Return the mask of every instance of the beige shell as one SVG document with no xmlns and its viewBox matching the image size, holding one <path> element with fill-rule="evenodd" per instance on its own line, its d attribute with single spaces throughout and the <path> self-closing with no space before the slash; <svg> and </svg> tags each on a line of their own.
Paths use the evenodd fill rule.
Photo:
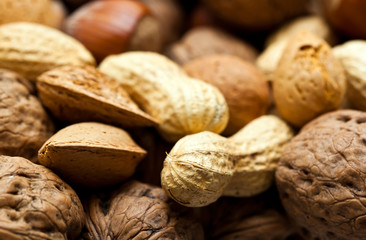
<svg viewBox="0 0 366 240">
<path fill-rule="evenodd" d="M 200 132 L 205 130 L 219 133 L 224 130 L 228 121 L 228 107 L 223 96 L 218 89 L 202 81 L 188 77 L 181 69 L 178 65 L 161 55 L 156 53 L 142 52 L 130 52 L 118 55 L 113 55 L 107 58 L 100 64 L 99 69 L 103 72 L 121 83 L 135 102 L 137 102 L 142 109 L 160 122 L 158 128 L 163 137 L 170 141 L 176 141 L 186 135 Z"/>
<path fill-rule="evenodd" d="M 161 184 L 167 194 L 180 204 L 191 207 L 199 207 L 207 205 L 215 201 L 222 195 L 241 197 L 249 197 L 264 191 L 272 184 L 274 171 L 284 146 L 292 137 L 293 133 L 290 127 L 282 120 L 274 116 L 263 116 L 251 122 L 236 134 L 229 138 L 225 138 L 219 135 L 209 132 L 203 132 L 187 136 L 179 140 L 168 155 L 164 162 L 164 167 L 161 174 Z"/>
<path fill-rule="evenodd" d="M 68 65 L 94 65 L 95 61 L 90 53 L 81 43 L 65 34 L 53 28 L 34 23 L 19 22 L 6 24 L 0 26 L 0 67 L 9 69 L 19 73 L 31 81 L 35 81 L 37 76 L 46 71 L 59 66 Z"/>
<path fill-rule="evenodd" d="M 346 95 L 350 103 L 358 109 L 366 111 L 366 40 L 352 40 L 340 45 L 335 47 L 333 50 L 334 55 L 339 59 L 343 66 L 345 70 L 347 83 L 347 91 Z"/>
<path fill-rule="evenodd" d="M 111 185 L 119 183 L 131 176 L 134 172 L 137 165 L 146 154 L 146 151 L 139 147 L 124 130 L 111 126 L 99 123 L 91 122 L 86 122 L 71 125 L 61 130 L 54 135 L 43 145 L 38 154 L 39 162 L 43 165 L 53 170 L 65 179 L 76 185 L 89 187 L 93 188 Z"/>
<path fill-rule="evenodd" d="M 119 83 L 99 71 L 95 67 L 89 66 L 80 67 L 78 66 L 63 66 L 46 72 L 40 75 L 37 79 L 37 83 L 38 95 L 44 106 L 48 108 L 53 115 L 59 120 L 71 122 L 92 121 L 100 121 L 115 124 L 121 126 L 144 126 L 157 124 L 150 116 L 139 109 Z"/>
<path fill-rule="evenodd" d="M 275 78 L 273 84 L 273 88 L 274 100 L 278 111 L 284 119 L 295 126 L 300 127 L 309 121 L 321 114 L 338 108 L 341 104 L 346 90 L 346 85 L 343 67 L 333 55 L 330 47 L 325 41 L 306 31 L 301 31 L 292 37 L 289 41 L 284 51 L 275 73 Z"/>
<path fill-rule="evenodd" d="M 289 39 L 295 34 L 302 30 L 307 30 L 319 37 L 323 39 L 332 45 L 336 42 L 336 37 L 330 26 L 326 23 L 324 19 L 316 15 L 301 17 L 296 19 L 285 25 L 271 35 L 269 37 L 266 42 L 266 47 L 264 51 L 258 56 L 256 63 L 259 69 L 266 75 L 268 80 L 272 81 L 274 77 L 274 73 L 280 59 Z"/>
<path fill-rule="evenodd" d="M 276 116 L 266 115 L 258 118 L 252 121 L 229 139 L 237 148 L 241 154 L 240 159 L 236 160 L 232 179 L 230 183 L 225 189 L 223 195 L 227 196 L 244 197 L 252 196 L 260 193 L 268 189 L 273 182 L 274 172 L 282 152 L 286 143 L 290 141 L 294 134 L 291 128 L 282 120 Z"/>
</svg>

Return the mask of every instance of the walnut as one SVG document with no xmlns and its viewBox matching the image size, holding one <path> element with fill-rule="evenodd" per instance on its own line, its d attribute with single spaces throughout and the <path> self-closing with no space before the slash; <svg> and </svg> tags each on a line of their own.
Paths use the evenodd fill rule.
<svg viewBox="0 0 366 240">
<path fill-rule="evenodd" d="M 321 116 L 304 126 L 300 133 L 290 141 L 283 153 L 276 174 L 277 185 L 283 205 L 289 215 L 298 226 L 299 232 L 305 239 L 365 239 L 366 233 L 366 188 L 365 184 L 366 174 L 366 113 L 353 110 L 340 110 Z"/>
<path fill-rule="evenodd" d="M 86 223 L 87 231 L 84 235 L 84 239 L 94 240 L 105 239 L 124 240 L 131 239 L 135 240 L 140 239 L 146 239 L 150 240 L 161 239 L 192 240 L 204 240 L 202 226 L 185 216 L 185 211 L 180 210 L 167 196 L 161 188 L 155 187 L 135 181 L 130 181 L 117 190 L 107 195 L 100 194 L 91 196 L 85 205 L 87 215 L 87 219 Z"/>
<path fill-rule="evenodd" d="M 53 124 L 37 98 L 30 93 L 34 92 L 34 88 L 30 82 L 16 73 L 6 70 L 0 68 L 0 143 L 0 154 L 15 156 L 22 156 L 36 162 L 38 150 L 42 145 L 52 134 L 54 130 Z"/>
<path fill-rule="evenodd" d="M 22 157 L 12 157 L 2 155 L 0 158 L 0 225 L 0 239 L 15 240 L 59 240 L 76 239 L 80 232 L 84 224 L 85 218 L 82 205 L 78 197 L 71 187 L 64 182 L 57 176 L 45 167 L 37 165 Z"/>
</svg>

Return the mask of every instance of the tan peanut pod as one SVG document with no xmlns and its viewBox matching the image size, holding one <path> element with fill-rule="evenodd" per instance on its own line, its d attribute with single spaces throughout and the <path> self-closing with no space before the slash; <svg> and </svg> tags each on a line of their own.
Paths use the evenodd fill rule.
<svg viewBox="0 0 366 240">
<path fill-rule="evenodd" d="M 347 98 L 352 105 L 358 109 L 366 111 L 366 40 L 352 40 L 340 45 L 335 47 L 333 50 L 334 55 L 339 59 L 345 69 L 347 85 L 347 89 L 346 94 Z"/>
<path fill-rule="evenodd" d="M 258 118 L 252 121 L 229 139 L 237 148 L 240 153 L 241 151 L 240 159 L 236 160 L 232 179 L 230 183 L 225 189 L 223 195 L 227 196 L 244 197 L 252 196 L 260 193 L 268 189 L 273 182 L 274 172 L 277 166 L 280 156 L 284 149 L 285 144 L 290 141 L 294 134 L 291 128 L 282 120 L 276 116 L 267 115 Z"/>
<path fill-rule="evenodd" d="M 146 151 L 138 146 L 132 139 L 127 132 L 119 128 L 101 123 L 91 122 L 84 122 L 71 125 L 62 129 L 50 138 L 42 147 L 38 153 L 39 162 L 43 165 L 53 170 L 60 175 L 64 179 L 78 186 L 90 187 L 91 188 L 108 186 L 119 183 L 131 176 L 134 172 L 137 165 L 146 154 Z"/>
<path fill-rule="evenodd" d="M 233 173 L 233 162 L 234 158 L 238 158 L 236 151 L 226 138 L 211 132 L 206 131 L 184 137 L 177 142 L 168 155 L 164 162 L 164 167 L 161 174 L 161 183 L 163 188 L 170 197 L 180 204 L 191 207 L 196 207 L 205 206 L 217 200 L 222 194 L 225 188 L 229 183 Z"/>
<path fill-rule="evenodd" d="M 241 197 L 249 197 L 260 193 L 264 191 L 272 184 L 274 172 L 281 153 L 285 144 L 293 137 L 293 133 L 290 127 L 282 120 L 275 116 L 263 116 L 251 122 L 236 134 L 229 138 L 225 138 L 217 134 L 209 132 L 203 132 L 187 136 L 179 140 L 168 155 L 164 163 L 164 167 L 161 174 L 161 184 L 167 194 L 180 204 L 191 207 L 199 207 L 207 205 L 215 201 L 222 195 Z"/>
<path fill-rule="evenodd" d="M 39 74 L 59 66 L 68 65 L 95 65 L 95 60 L 91 54 L 81 43 L 58 30 L 49 27 L 34 23 L 19 22 L 17 23 L 11 23 L 0 26 L 0 67 L 12 70 L 21 74 L 29 80 L 34 81 Z"/>
<path fill-rule="evenodd" d="M 218 89 L 202 81 L 188 77 L 181 69 L 178 65 L 161 55 L 156 53 L 142 52 L 131 52 L 118 55 L 113 55 L 108 57 L 100 64 L 99 69 L 103 72 L 121 83 L 134 101 L 147 113 L 160 122 L 158 128 L 163 137 L 169 141 L 176 141 L 185 135 L 197 133 L 203 131 L 211 131 L 217 133 L 222 132 L 226 127 L 228 120 L 228 107 L 223 96 Z"/>
<path fill-rule="evenodd" d="M 300 127 L 309 121 L 321 114 L 339 108 L 343 100 L 346 88 L 346 83 L 343 68 L 339 61 L 333 55 L 330 47 L 326 42 L 307 31 L 301 31 L 293 36 L 289 41 L 284 51 L 275 73 L 273 85 L 273 90 L 274 100 L 278 111 L 284 119 L 295 126 Z"/>
</svg>

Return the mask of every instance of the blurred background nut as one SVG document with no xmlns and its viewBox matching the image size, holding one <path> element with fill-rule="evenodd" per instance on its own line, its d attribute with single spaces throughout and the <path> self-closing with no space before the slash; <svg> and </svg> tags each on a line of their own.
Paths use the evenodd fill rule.
<svg viewBox="0 0 366 240">
<path fill-rule="evenodd" d="M 275 71 L 277 67 L 278 63 L 287 44 L 289 39 L 294 35 L 299 32 L 303 30 L 308 31 L 312 33 L 316 36 L 325 40 L 328 44 L 333 45 L 336 43 L 336 38 L 335 34 L 328 24 L 320 16 L 314 15 L 310 15 L 312 16 L 301 17 L 287 23 L 280 28 L 268 37 L 266 43 L 266 47 L 262 53 L 258 57 L 256 63 L 258 67 L 266 76 L 268 81 L 273 81 Z"/>
<path fill-rule="evenodd" d="M 361 38 L 366 39 L 366 25 L 364 24 L 366 20 L 366 14 L 365 16 L 366 8 L 366 1 L 362 0 L 323 0 L 319 1 L 314 1 L 319 5 L 323 14 L 328 21 L 335 29 L 349 37 L 356 38 Z"/>
<path fill-rule="evenodd" d="M 108 186 L 119 183 L 131 176 L 134 172 L 137 165 L 146 154 L 146 151 L 139 147 L 124 130 L 111 126 L 99 123 L 89 122 L 74 124 L 60 130 L 48 140 L 39 151 L 38 157 L 41 164 L 53 170 L 66 180 L 78 186 L 83 186 L 93 188 Z"/>
<path fill-rule="evenodd" d="M 260 193 L 268 189 L 271 185 L 273 181 L 273 175 L 278 161 L 285 144 L 292 138 L 293 133 L 290 127 L 282 120 L 274 116 L 262 116 L 252 121 L 237 133 L 228 139 L 216 134 L 209 132 L 203 132 L 187 136 L 179 140 L 174 146 L 168 155 L 164 162 L 164 167 L 161 174 L 161 185 L 169 196 L 174 200 L 183 205 L 191 207 L 199 207 L 208 205 L 214 202 L 222 195 L 240 197 L 249 197 Z"/>
<path fill-rule="evenodd" d="M 33 22 L 50 26 L 51 27 L 60 28 L 63 20 L 66 14 L 66 12 L 61 2 L 56 0 L 23 0 L 19 1 L 9 0 L 2 0 L 0 3 L 0 10 L 1 14 L 0 25 L 6 23 L 24 21 L 29 22 Z"/>
<path fill-rule="evenodd" d="M 77 239 L 85 222 L 85 215 L 80 201 L 73 189 L 47 168 L 33 163 L 24 158 L 18 157 L 11 157 L 2 155 L 0 158 L 0 198 L 2 198 L 0 212 L 0 239 L 8 240 L 31 239 L 46 239 L 63 240 L 68 239 L 72 240 Z"/>
<path fill-rule="evenodd" d="M 137 50 L 154 51 L 160 51 L 162 47 L 161 28 L 160 24 L 150 12 L 146 5 L 138 1 L 122 0 L 107 0 L 105 1 L 93 1 L 84 5 L 78 9 L 67 19 L 65 31 L 78 40 L 93 54 L 97 61 L 101 61 L 108 55 L 121 53 L 127 51 Z"/>
<path fill-rule="evenodd" d="M 87 233 L 84 234 L 86 239 L 92 240 L 107 239 L 125 240 L 134 239 L 145 239 L 149 240 L 162 239 L 191 240 L 203 240 L 204 236 L 202 226 L 191 218 L 186 210 L 177 206 L 169 199 L 161 188 L 145 184 L 135 181 L 130 181 L 118 189 L 108 194 L 102 194 L 92 195 L 84 205 L 87 213 L 87 222 L 86 220 Z"/>
<path fill-rule="evenodd" d="M 134 101 L 145 111 L 153 117 L 159 122 L 158 129 L 160 133 L 166 140 L 174 142 L 186 135 L 203 131 L 209 131 L 220 133 L 225 129 L 229 117 L 227 104 L 221 92 L 215 87 L 200 80 L 188 77 L 185 73 L 179 66 L 162 55 L 150 52 L 130 52 L 117 55 L 109 56 L 99 65 L 99 69 L 119 82 L 126 90 Z"/>
<path fill-rule="evenodd" d="M 347 90 L 346 94 L 347 98 L 351 105 L 361 110 L 366 111 L 366 41 L 362 40 L 352 40 L 340 45 L 335 47 L 333 50 L 334 55 L 339 59 L 345 69 L 347 85 Z"/>
<path fill-rule="evenodd" d="M 290 141 L 282 155 L 276 173 L 276 181 L 283 206 L 293 222 L 297 224 L 298 232 L 306 239 L 364 239 L 366 234 L 366 208 L 363 204 L 366 200 L 365 174 L 366 170 L 366 150 L 365 146 L 366 138 L 366 113 L 353 110 L 341 110 L 325 114 L 317 118 L 303 127 L 300 133 Z"/>
<path fill-rule="evenodd" d="M 343 100 L 346 89 L 346 82 L 343 68 L 339 61 L 333 55 L 330 47 L 325 41 L 306 31 L 301 31 L 294 35 L 289 41 L 283 53 L 275 73 L 275 78 L 273 84 L 273 91 L 275 103 L 278 111 L 284 119 L 295 126 L 299 127 L 321 114 L 339 108 Z"/>
<path fill-rule="evenodd" d="M 154 119 L 144 112 L 132 101 L 127 93 L 119 83 L 100 72 L 95 68 L 91 66 L 77 67 L 79 66 L 63 66 L 46 72 L 40 75 L 37 79 L 37 88 L 39 97 L 43 105 L 59 120 L 70 122 L 93 121 L 100 121 L 121 126 L 142 126 L 153 125 L 156 123 Z"/>
<path fill-rule="evenodd" d="M 0 154 L 15 156 L 21 156 L 37 162 L 37 154 L 38 150 L 49 137 L 53 134 L 54 128 L 53 124 L 37 98 L 30 93 L 34 90 L 30 82 L 16 73 L 6 70 L 0 68 L 0 139 L 1 143 L 0 148 Z"/>
<path fill-rule="evenodd" d="M 19 22 L 6 24 L 0 26 L 0 67 L 9 69 L 19 73 L 31 81 L 35 82 L 37 76 L 46 71 L 59 66 L 70 65 L 95 65 L 95 60 L 91 54 L 81 43 L 67 35 L 55 29 L 49 27 L 34 23 Z"/>
<path fill-rule="evenodd" d="M 173 44 L 167 51 L 167 56 L 177 63 L 182 65 L 196 58 L 213 54 L 225 54 L 237 56 L 250 62 L 254 63 L 257 56 L 257 52 L 255 48 L 249 44 L 219 29 L 211 27 L 205 27 L 197 27 L 185 33 L 181 40 Z"/>
<path fill-rule="evenodd" d="M 241 29 L 255 31 L 267 30 L 275 26 L 288 19 L 306 13 L 309 2 L 309 0 L 296 0 L 292 1 L 282 0 L 255 0 L 257 1 L 249 0 L 234 0 L 230 1 L 224 0 L 202 0 L 206 5 L 215 15 L 224 21 Z"/>
<path fill-rule="evenodd" d="M 223 93 L 229 108 L 229 121 L 224 133 L 226 135 L 231 135 L 235 133 L 249 122 L 265 113 L 269 104 L 269 88 L 264 76 L 251 64 L 240 58 L 235 56 L 225 55 L 208 55 L 191 61 L 184 65 L 183 68 L 189 76 L 205 81 L 215 86 Z"/>
</svg>

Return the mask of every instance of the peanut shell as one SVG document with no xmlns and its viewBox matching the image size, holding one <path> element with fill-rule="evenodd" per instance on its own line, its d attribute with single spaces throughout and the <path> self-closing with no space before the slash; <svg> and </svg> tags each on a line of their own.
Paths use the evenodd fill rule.
<svg viewBox="0 0 366 240">
<path fill-rule="evenodd" d="M 191 134 L 207 130 L 218 133 L 222 132 L 226 126 L 228 121 L 228 108 L 224 98 L 217 88 L 197 79 L 189 78 L 179 66 L 165 57 L 156 53 L 142 52 L 131 52 L 122 54 L 109 56 L 100 64 L 99 69 L 122 84 L 131 97 L 142 109 L 153 117 L 158 120 L 159 124 L 158 128 L 163 137 L 170 141 L 176 141 L 187 134 Z"/>
<path fill-rule="evenodd" d="M 65 34 L 53 28 L 34 23 L 18 22 L 6 24 L 0 26 L 0 67 L 12 70 L 19 73 L 28 79 L 34 82 L 37 76 L 44 72 L 59 66 L 68 65 L 75 65 L 79 66 L 86 65 L 95 65 L 95 60 L 91 54 L 81 43 Z"/>
<path fill-rule="evenodd" d="M 66 180 L 71 182 L 76 185 L 89 187 L 93 188 L 111 185 L 119 183 L 131 176 L 134 172 L 137 165 L 146 154 L 145 150 L 139 147 L 124 130 L 111 126 L 99 123 L 89 122 L 85 122 L 71 125 L 61 130 L 51 137 L 42 147 L 39 151 L 38 157 L 41 164 L 55 171 Z"/>
<path fill-rule="evenodd" d="M 125 126 L 143 126 L 156 124 L 154 119 L 139 109 L 119 83 L 115 81 L 91 66 L 77 67 L 79 66 L 64 66 L 46 72 L 40 75 L 37 80 L 37 87 L 39 96 L 44 106 L 46 106 L 57 119 L 70 122 L 93 121 L 100 121 Z"/>
</svg>

